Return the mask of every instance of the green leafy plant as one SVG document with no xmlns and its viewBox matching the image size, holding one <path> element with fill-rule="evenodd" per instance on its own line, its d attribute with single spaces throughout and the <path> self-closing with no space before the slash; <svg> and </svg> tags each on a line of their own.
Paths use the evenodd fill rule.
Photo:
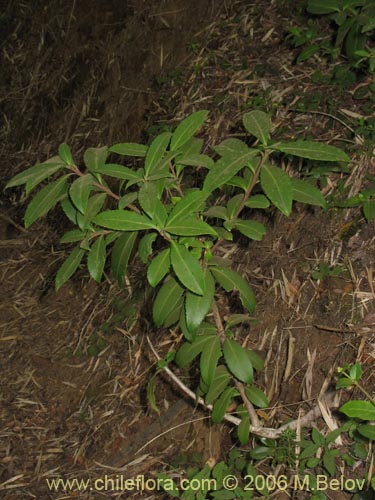
<svg viewBox="0 0 375 500">
<path fill-rule="evenodd" d="M 254 216 L 254 210 L 266 210 L 271 204 L 288 217 L 294 201 L 325 207 L 326 203 L 320 191 L 311 183 L 291 177 L 271 160 L 284 154 L 317 161 L 348 163 L 350 159 L 342 150 L 326 144 L 300 140 L 291 142 L 273 141 L 271 137 L 272 124 L 268 115 L 258 110 L 243 115 L 243 125 L 249 136 L 248 143 L 235 138 L 226 139 L 214 147 L 213 155 L 202 154 L 203 140 L 194 137 L 208 116 L 208 111 L 200 110 L 185 118 L 173 132 L 161 132 L 148 146 L 135 143 L 123 143 L 85 150 L 82 166 L 76 162 L 68 145 L 62 143 L 57 155 L 17 175 L 8 183 L 7 188 L 24 185 L 28 196 L 44 181 L 49 181 L 29 202 L 25 215 L 25 227 L 29 227 L 58 204 L 74 227 L 62 236 L 61 243 L 75 245 L 57 273 L 55 283 L 57 291 L 78 270 L 85 259 L 89 274 L 96 282 L 100 282 L 109 260 L 113 278 L 123 286 L 129 260 L 135 252 L 147 269 L 147 282 L 155 290 L 152 315 L 156 327 L 179 326 L 186 340 L 174 356 L 178 367 L 185 368 L 199 357 L 200 375 L 198 393 L 212 412 L 212 421 L 219 422 L 225 417 L 228 406 L 235 400 L 239 417 L 238 436 L 241 443 L 246 443 L 252 430 L 259 430 L 261 426 L 255 408 L 265 408 L 269 403 L 265 393 L 256 386 L 256 372 L 263 370 L 263 360 L 253 351 L 242 346 L 236 339 L 234 326 L 250 320 L 255 308 L 255 298 L 251 286 L 231 265 L 231 260 L 217 256 L 222 242 L 234 240 L 239 234 L 251 240 L 261 240 L 267 230 Z M 237 293 L 244 309 L 222 319 L 217 304 L 217 293 Z M 192 171 L 198 181 L 195 186 L 191 181 Z M 221 194 L 232 192 L 229 199 Z M 120 161 L 126 158 L 127 166 Z"/>
</svg>

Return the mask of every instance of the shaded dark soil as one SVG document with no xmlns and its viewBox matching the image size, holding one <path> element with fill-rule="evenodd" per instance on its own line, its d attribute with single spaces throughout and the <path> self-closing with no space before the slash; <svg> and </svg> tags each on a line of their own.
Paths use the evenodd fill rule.
<svg viewBox="0 0 375 500">
<path fill-rule="evenodd" d="M 0 103 L 3 119 L 0 132 L 1 188 L 15 173 L 54 154 L 59 144 L 67 141 L 78 158 L 87 147 L 126 141 L 143 141 L 192 111 L 203 107 L 211 111 L 206 132 L 207 148 L 225 136 L 244 134 L 239 125 L 242 111 L 256 107 L 273 111 L 277 134 L 309 136 L 334 143 L 348 139 L 347 130 L 327 115 L 293 112 L 297 104 L 316 91 L 310 80 L 316 61 L 308 69 L 294 66 L 295 52 L 282 43 L 290 11 L 259 0 L 253 3 L 186 0 L 148 1 L 54 2 L 8 3 L 0 19 L 2 58 L 0 81 Z M 156 386 L 156 398 L 162 414 L 159 433 L 178 427 L 156 440 L 147 432 L 157 420 L 147 404 L 146 391 L 155 361 L 145 338 L 149 333 L 161 355 L 178 345 L 180 338 L 177 332 L 155 332 L 148 321 L 141 263 L 134 258 L 129 274 L 130 290 L 120 290 L 108 281 L 96 286 L 82 270 L 56 294 L 53 287 L 54 276 L 65 257 L 65 250 L 59 243 L 62 221 L 54 212 L 25 232 L 21 222 L 27 201 L 20 189 L 4 191 L 0 203 L 0 359 L 2 374 L 0 385 L 0 483 L 4 499 L 125 497 L 118 493 L 48 491 L 46 480 L 56 477 L 87 479 L 118 473 L 155 475 L 182 455 L 190 465 L 198 453 L 200 462 L 221 460 L 235 441 L 231 428 L 211 425 L 204 412 L 197 411 L 187 402 L 174 406 L 182 394 L 161 376 Z M 373 293 L 374 245 L 373 228 L 355 211 L 333 214 L 297 205 L 289 220 L 276 213 L 254 214 L 269 227 L 264 241 L 250 245 L 240 239 L 222 250 L 230 251 L 234 265 L 251 282 L 257 297 L 256 322 L 248 329 L 239 329 L 236 335 L 266 358 L 266 370 L 259 382 L 270 397 L 271 408 L 262 415 L 272 427 L 311 408 L 324 380 L 333 389 L 335 369 L 346 362 L 362 361 L 365 386 L 373 387 L 374 348 Z M 358 190 L 366 172 L 372 171 L 374 163 L 358 154 L 354 144 L 351 182 Z M 339 100 L 341 108 L 361 111 L 349 91 L 338 96 L 333 88 L 331 101 Z M 342 268 L 340 275 L 315 277 L 321 263 Z M 125 498 L 163 498 L 163 493 L 141 491 Z M 338 179 L 334 175 L 324 188 L 329 195 Z M 352 220 L 355 231 L 350 235 L 344 230 Z M 296 171 L 300 166 L 291 164 L 284 167 Z M 180 374 L 189 385 L 188 374 Z M 320 111 L 328 111 L 323 102 Z"/>
</svg>

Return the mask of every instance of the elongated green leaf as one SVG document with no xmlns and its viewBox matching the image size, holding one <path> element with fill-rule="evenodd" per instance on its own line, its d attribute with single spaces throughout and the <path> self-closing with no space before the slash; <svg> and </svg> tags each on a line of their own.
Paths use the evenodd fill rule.
<svg viewBox="0 0 375 500">
<path fill-rule="evenodd" d="M 249 238 L 257 241 L 261 241 L 266 232 L 264 225 L 259 222 L 250 220 L 245 221 L 243 220 L 237 220 L 234 224 L 235 228 L 244 235 Z"/>
<path fill-rule="evenodd" d="M 215 290 L 215 285 L 211 274 L 207 269 L 204 270 L 205 288 L 205 292 L 203 296 L 197 295 L 188 291 L 186 294 L 185 306 L 186 318 L 186 326 L 190 333 L 195 333 L 210 310 L 211 308 Z"/>
<path fill-rule="evenodd" d="M 60 157 L 54 157 L 49 160 L 43 163 L 35 165 L 21 172 L 15 176 L 6 184 L 5 189 L 18 186 L 23 184 L 27 184 L 26 189 L 27 193 L 31 191 L 34 187 L 48 177 L 56 172 L 61 168 L 65 167 L 65 163 L 61 161 Z"/>
<path fill-rule="evenodd" d="M 218 206 L 218 205 L 211 207 L 202 214 L 208 217 L 217 218 L 225 220 L 228 220 L 227 208 L 223 206 Z"/>
<path fill-rule="evenodd" d="M 221 186 L 227 182 L 239 172 L 249 161 L 253 157 L 260 153 L 256 150 L 252 150 L 250 148 L 248 152 L 239 151 L 225 156 L 218 160 L 215 165 L 211 168 L 206 177 L 203 186 L 203 190 L 210 192 Z"/>
<path fill-rule="evenodd" d="M 109 163 L 111 164 L 102 165 L 95 168 L 95 173 L 98 173 L 119 179 L 126 180 L 130 180 L 136 182 L 141 182 L 143 175 L 143 170 L 136 170 L 136 171 L 122 165 Z"/>
<path fill-rule="evenodd" d="M 227 204 L 227 217 L 228 219 L 232 219 L 239 208 L 243 200 L 244 196 L 245 195 L 239 194 L 230 199 Z"/>
<path fill-rule="evenodd" d="M 221 348 L 220 340 L 218 336 L 215 336 L 205 345 L 200 358 L 200 368 L 201 376 L 204 382 L 209 385 L 211 384 L 215 373 L 218 361 L 222 355 Z"/>
<path fill-rule="evenodd" d="M 256 387 L 252 386 L 248 387 L 245 387 L 245 393 L 247 397 L 256 407 L 261 408 L 267 408 L 269 405 L 269 401 L 267 397 L 264 393 L 263 391 Z"/>
<path fill-rule="evenodd" d="M 250 427 L 250 421 L 249 416 L 247 412 L 241 414 L 241 421 L 238 427 L 237 428 L 237 433 L 239 440 L 242 445 L 244 445 L 249 441 Z"/>
<path fill-rule="evenodd" d="M 218 337 L 215 335 L 209 335 L 205 334 L 203 335 L 199 335 L 195 338 L 193 342 L 186 342 L 181 346 L 177 352 L 175 359 L 177 365 L 181 368 L 185 368 L 202 352 L 206 345 L 207 345 Z"/>
<path fill-rule="evenodd" d="M 375 199 L 374 199 L 363 200 L 362 205 L 363 211 L 367 222 L 369 222 L 375 218 Z"/>
<path fill-rule="evenodd" d="M 362 435 L 371 440 L 375 441 L 375 427 L 374 425 L 366 424 L 362 424 L 357 427 L 357 431 Z"/>
<path fill-rule="evenodd" d="M 106 247 L 104 237 L 103 235 L 96 239 L 89 252 L 87 262 L 90 275 L 96 282 L 100 283 L 104 268 L 106 257 Z"/>
<path fill-rule="evenodd" d="M 254 369 L 258 371 L 262 371 L 264 368 L 264 361 L 261 356 L 260 356 L 255 352 L 253 350 L 247 349 L 247 354 Z"/>
<path fill-rule="evenodd" d="M 206 110 L 201 110 L 192 114 L 183 120 L 177 127 L 172 136 L 171 143 L 170 147 L 171 151 L 175 151 L 186 143 L 199 129 L 203 124 L 207 117 L 209 112 Z"/>
<path fill-rule="evenodd" d="M 178 158 L 178 164 L 186 166 L 203 167 L 210 169 L 214 166 L 214 162 L 208 155 L 191 153 L 191 154 Z"/>
<path fill-rule="evenodd" d="M 149 176 L 158 164 L 161 159 L 165 153 L 171 138 L 171 133 L 167 132 L 162 133 L 154 139 L 148 149 L 145 161 L 145 179 Z"/>
<path fill-rule="evenodd" d="M 126 273 L 129 260 L 137 236 L 137 232 L 127 232 L 123 234 L 116 240 L 112 250 L 111 259 L 111 266 L 113 274 L 117 281 L 120 288 L 123 284 Z"/>
<path fill-rule="evenodd" d="M 204 295 L 205 291 L 205 279 L 202 267 L 198 261 L 190 253 L 187 248 L 172 241 L 171 244 L 171 264 L 176 275 L 183 285 L 191 291 L 199 295 Z"/>
<path fill-rule="evenodd" d="M 64 143 L 59 146 L 58 150 L 59 156 L 64 163 L 70 166 L 70 165 L 74 165 L 74 161 L 73 160 L 71 151 L 69 146 L 65 143 Z"/>
<path fill-rule="evenodd" d="M 225 366 L 220 365 L 216 369 L 211 383 L 208 391 L 206 395 L 205 400 L 207 404 L 212 404 L 217 398 L 222 393 L 229 383 L 231 377 Z"/>
<path fill-rule="evenodd" d="M 81 241 L 85 238 L 86 234 L 86 233 L 78 229 L 74 229 L 65 233 L 60 239 L 60 243 L 69 243 Z"/>
<path fill-rule="evenodd" d="M 72 276 L 77 269 L 80 264 L 82 259 L 85 252 L 82 248 L 76 247 L 62 265 L 59 269 L 56 275 L 55 282 L 55 287 L 56 291 Z"/>
<path fill-rule="evenodd" d="M 152 170 L 152 171 L 148 176 L 148 181 L 156 180 L 168 177 L 173 177 L 169 169 L 170 162 L 178 155 L 178 151 L 168 151 L 159 161 Z"/>
<path fill-rule="evenodd" d="M 356 400 L 354 401 L 349 401 L 340 407 L 339 411 L 351 418 L 358 418 L 362 420 L 367 420 L 371 421 L 375 420 L 375 405 L 368 401 L 364 401 Z"/>
<path fill-rule="evenodd" d="M 148 268 L 147 273 L 147 278 L 151 286 L 154 287 L 165 277 L 168 272 L 170 268 L 170 250 L 169 248 L 162 251 L 153 259 Z"/>
<path fill-rule="evenodd" d="M 58 203 L 67 191 L 67 179 L 70 175 L 66 175 L 49 184 L 36 194 L 26 209 L 24 221 L 26 228 L 30 227 L 36 220 L 43 216 Z"/>
<path fill-rule="evenodd" d="M 246 207 L 257 209 L 265 209 L 269 207 L 270 203 L 268 199 L 263 195 L 253 195 L 245 204 Z"/>
<path fill-rule="evenodd" d="M 142 208 L 155 224 L 159 230 L 163 229 L 167 218 L 167 212 L 164 206 L 158 198 L 157 186 L 153 183 L 149 182 L 145 182 L 140 189 L 138 195 L 138 200 Z"/>
<path fill-rule="evenodd" d="M 160 413 L 160 411 L 157 405 L 155 397 L 155 380 L 158 375 L 158 370 L 150 379 L 147 386 L 147 399 L 150 405 L 150 406 L 155 412 Z"/>
<path fill-rule="evenodd" d="M 241 152 L 245 154 L 249 152 L 249 148 L 246 143 L 239 139 L 235 138 L 228 138 L 223 141 L 218 145 L 214 147 L 214 151 L 221 156 L 236 154 L 239 152 Z"/>
<path fill-rule="evenodd" d="M 94 221 L 97 225 L 111 229 L 125 231 L 135 231 L 147 229 L 157 229 L 151 220 L 144 216 L 127 210 L 108 210 L 97 215 L 94 219 Z"/>
<path fill-rule="evenodd" d="M 208 224 L 200 220 L 193 216 L 187 216 L 189 217 L 179 218 L 170 224 L 167 222 L 165 229 L 169 233 L 180 236 L 195 236 L 207 234 L 217 236 L 216 231 Z"/>
<path fill-rule="evenodd" d="M 211 417 L 214 423 L 220 423 L 224 416 L 233 396 L 234 396 L 235 391 L 233 387 L 227 387 L 222 393 L 218 400 L 214 403 L 213 410 Z"/>
<path fill-rule="evenodd" d="M 312 14 L 320 15 L 329 14 L 335 12 L 340 12 L 341 6 L 339 0 L 308 0 L 307 11 Z"/>
<path fill-rule="evenodd" d="M 77 223 L 77 214 L 78 212 L 73 205 L 70 200 L 68 196 L 66 196 L 62 199 L 61 203 L 61 207 L 66 216 L 72 223 L 76 225 Z"/>
<path fill-rule="evenodd" d="M 159 327 L 163 325 L 165 321 L 168 317 L 175 309 L 182 296 L 184 290 L 177 282 L 175 279 L 171 278 L 163 284 L 157 295 L 153 305 L 153 319 L 156 326 Z"/>
<path fill-rule="evenodd" d="M 123 156 L 138 157 L 145 157 L 147 152 L 147 147 L 141 144 L 133 143 L 120 143 L 114 145 L 110 147 L 108 151 L 114 153 L 119 154 Z"/>
<path fill-rule="evenodd" d="M 312 205 L 320 206 L 324 208 L 326 205 L 326 201 L 321 193 L 316 187 L 309 183 L 305 181 L 298 179 L 292 179 L 293 199 L 300 202 Z"/>
<path fill-rule="evenodd" d="M 267 145 L 270 138 L 271 124 L 269 115 L 259 110 L 255 110 L 247 113 L 243 116 L 243 123 L 247 131 L 252 135 L 259 139 L 263 145 Z"/>
<path fill-rule="evenodd" d="M 108 149 L 105 145 L 104 147 L 93 148 L 89 148 L 85 151 L 84 156 L 84 162 L 86 166 L 90 171 L 95 172 L 97 168 L 105 164 L 108 154 Z"/>
<path fill-rule="evenodd" d="M 93 176 L 90 174 L 85 174 L 85 175 L 76 179 L 72 184 L 69 190 L 69 193 L 71 200 L 76 208 L 83 214 L 85 213 L 87 207 L 89 196 L 94 180 Z"/>
<path fill-rule="evenodd" d="M 118 207 L 119 209 L 123 209 L 125 208 L 135 201 L 138 197 L 138 193 L 136 192 L 132 192 L 127 194 L 122 197 L 121 198 L 118 203 Z"/>
<path fill-rule="evenodd" d="M 225 339 L 223 346 L 223 350 L 224 358 L 229 369 L 236 378 L 243 382 L 251 384 L 253 380 L 253 368 L 251 364 L 247 354 L 247 350 L 240 345 L 236 342 L 230 339 Z"/>
<path fill-rule="evenodd" d="M 253 313 L 255 309 L 255 299 L 254 294 L 251 288 L 247 282 L 236 272 L 228 268 L 220 267 L 214 267 L 210 268 L 213 275 L 217 282 L 227 291 L 231 291 L 236 290 L 239 292 L 241 301 L 243 305 L 249 312 L 249 313 Z"/>
<path fill-rule="evenodd" d="M 184 218 L 201 210 L 206 199 L 208 195 L 206 192 L 198 191 L 194 191 L 189 193 L 174 206 L 169 215 L 167 222 L 167 227 L 173 224 L 176 220 Z"/>
<path fill-rule="evenodd" d="M 350 157 L 342 150 L 330 145 L 309 141 L 298 140 L 298 141 L 287 143 L 278 143 L 273 146 L 273 148 L 285 153 L 288 154 L 304 158 L 323 161 L 344 162 L 351 162 Z"/>
<path fill-rule="evenodd" d="M 139 243 L 138 248 L 138 254 L 142 262 L 145 264 L 148 262 L 148 257 L 151 255 L 152 251 L 152 245 L 154 241 L 155 241 L 157 237 L 157 233 L 152 232 L 147 234 L 143 236 Z"/>
<path fill-rule="evenodd" d="M 99 213 L 103 206 L 107 197 L 106 193 L 99 193 L 90 197 L 88 201 L 86 211 L 83 217 L 82 225 L 83 225 L 84 230 L 98 213 Z"/>
<path fill-rule="evenodd" d="M 284 215 L 289 216 L 291 211 L 293 198 L 293 190 L 291 180 L 285 172 L 279 168 L 269 164 L 265 164 L 262 169 L 260 175 L 261 185 L 266 195 L 271 201 Z"/>
</svg>

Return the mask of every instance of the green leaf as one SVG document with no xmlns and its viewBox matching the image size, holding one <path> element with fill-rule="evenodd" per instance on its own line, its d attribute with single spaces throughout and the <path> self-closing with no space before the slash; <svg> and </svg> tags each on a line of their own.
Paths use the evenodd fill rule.
<svg viewBox="0 0 375 500">
<path fill-rule="evenodd" d="M 269 401 L 267 397 L 264 393 L 263 391 L 256 387 L 252 386 L 248 387 L 245 387 L 245 391 L 246 395 L 250 402 L 254 404 L 256 407 L 261 408 L 267 408 L 269 405 Z"/>
<path fill-rule="evenodd" d="M 172 136 L 170 147 L 171 151 L 175 151 L 186 143 L 199 129 L 203 124 L 207 117 L 209 112 L 206 110 L 201 110 L 192 114 L 183 120 L 177 127 Z"/>
<path fill-rule="evenodd" d="M 178 155 L 177 151 L 174 152 L 168 151 L 159 161 L 155 166 L 152 171 L 148 176 L 148 181 L 169 177 L 173 177 L 169 170 L 169 166 L 171 161 Z"/>
<path fill-rule="evenodd" d="M 250 314 L 254 312 L 255 308 L 255 299 L 254 294 L 251 288 L 247 282 L 236 272 L 228 268 L 221 267 L 221 268 L 216 267 L 212 267 L 211 271 L 217 281 L 227 292 L 235 290 L 239 292 L 241 301 L 244 307 L 248 310 Z"/>
<path fill-rule="evenodd" d="M 264 361 L 261 356 L 260 356 L 255 352 L 253 350 L 247 349 L 247 354 L 250 361 L 254 369 L 258 371 L 262 371 L 264 368 Z"/>
<path fill-rule="evenodd" d="M 159 230 L 163 229 L 167 218 L 167 214 L 166 210 L 164 206 L 158 198 L 156 185 L 153 183 L 145 182 L 140 189 L 138 195 L 138 200 L 142 208 L 151 219 L 155 223 Z"/>
<path fill-rule="evenodd" d="M 172 223 L 167 222 L 165 229 L 168 232 L 174 235 L 183 236 L 195 236 L 207 234 L 217 236 L 216 231 L 208 224 L 193 216 L 189 216 L 182 218 L 180 218 Z"/>
<path fill-rule="evenodd" d="M 116 240 L 112 250 L 111 259 L 111 267 L 113 274 L 117 281 L 120 288 L 123 284 L 126 273 L 129 260 L 137 236 L 137 232 L 128 232 L 123 234 Z"/>
<path fill-rule="evenodd" d="M 104 237 L 103 235 L 96 239 L 89 252 L 87 262 L 90 275 L 96 282 L 100 283 L 104 268 L 106 257 L 106 247 Z"/>
<path fill-rule="evenodd" d="M 202 214 L 206 216 L 206 217 L 217 218 L 225 220 L 228 220 L 227 208 L 223 206 L 220 206 L 216 205 L 211 207 Z"/>
<path fill-rule="evenodd" d="M 59 156 L 63 162 L 69 166 L 74 165 L 74 160 L 73 162 L 72 154 L 70 148 L 67 144 L 64 143 L 59 146 L 58 150 Z"/>
<path fill-rule="evenodd" d="M 203 351 L 204 347 L 218 337 L 215 335 L 210 335 L 204 334 L 196 337 L 193 342 L 186 342 L 181 346 L 177 352 L 175 359 L 176 363 L 181 368 L 185 368 Z"/>
<path fill-rule="evenodd" d="M 162 133 L 154 139 L 148 149 L 145 161 L 145 178 L 147 179 L 149 175 L 158 164 L 158 163 L 165 153 L 171 138 L 171 133 L 167 132 Z"/>
<path fill-rule="evenodd" d="M 307 11 L 312 14 L 319 15 L 329 14 L 335 12 L 340 12 L 340 5 L 339 0 L 309 0 L 308 2 Z"/>
<path fill-rule="evenodd" d="M 331 477 L 334 476 L 336 467 L 335 466 L 334 453 L 333 455 L 334 450 L 327 450 L 323 455 L 323 464 L 325 469 L 327 470 Z"/>
<path fill-rule="evenodd" d="M 118 202 L 118 207 L 119 209 L 123 209 L 125 208 L 135 201 L 138 197 L 138 193 L 136 192 L 132 192 L 127 194 L 126 194 L 123 196 L 121 198 Z"/>
<path fill-rule="evenodd" d="M 215 336 L 205 345 L 200 358 L 200 370 L 201 376 L 203 380 L 206 384 L 211 384 L 214 377 L 218 361 L 221 356 L 221 346 L 219 337 Z"/>
<path fill-rule="evenodd" d="M 250 362 L 249 358 L 247 354 L 247 350 L 240 345 L 236 342 L 230 339 L 226 339 L 224 342 L 223 347 L 224 358 L 229 369 L 236 378 L 243 382 L 251 384 L 253 380 L 253 368 Z"/>
<path fill-rule="evenodd" d="M 349 374 L 351 379 L 356 381 L 360 380 L 361 377 L 363 372 L 362 367 L 359 363 L 355 363 L 350 369 L 350 370 Z"/>
<path fill-rule="evenodd" d="M 245 166 L 247 165 L 250 159 L 259 153 L 258 151 L 249 149 L 249 151 L 245 153 L 240 151 L 225 156 L 218 160 L 215 165 L 211 168 L 206 177 L 203 186 L 203 190 L 211 192 L 226 183 L 234 176 Z"/>
<path fill-rule="evenodd" d="M 316 187 L 309 183 L 305 181 L 298 179 L 291 179 L 293 195 L 293 199 L 300 202 L 312 205 L 316 205 L 325 208 L 326 206 L 326 201 L 321 193 Z"/>
<path fill-rule="evenodd" d="M 234 228 L 236 229 L 244 235 L 249 238 L 257 241 L 261 241 L 266 232 L 266 228 L 260 222 L 249 220 L 243 221 L 245 220 L 235 220 L 234 223 Z"/>
<path fill-rule="evenodd" d="M 147 386 L 147 399 L 150 405 L 150 406 L 155 412 L 160 413 L 160 411 L 157 405 L 155 395 L 155 380 L 158 375 L 157 371 L 150 379 Z"/>
<path fill-rule="evenodd" d="M 215 287 L 214 281 L 210 272 L 206 269 L 204 270 L 205 288 L 205 292 L 203 296 L 197 295 L 187 291 L 185 303 L 186 319 L 186 325 L 189 331 L 192 333 L 196 332 L 199 327 L 211 308 L 212 302 L 214 297 Z"/>
<path fill-rule="evenodd" d="M 154 302 L 153 307 L 153 319 L 156 326 L 161 327 L 168 317 L 175 309 L 182 296 L 184 290 L 177 282 L 173 277 L 163 284 L 158 293 Z"/>
<path fill-rule="evenodd" d="M 59 269 L 56 275 L 55 282 L 55 287 L 56 291 L 60 289 L 63 284 L 72 276 L 77 269 L 80 264 L 82 259 L 85 252 L 82 248 L 76 247 L 62 265 Z"/>
<path fill-rule="evenodd" d="M 309 141 L 298 140 L 298 141 L 287 143 L 278 143 L 273 145 L 272 147 L 284 153 L 313 160 L 339 162 L 351 162 L 350 157 L 342 150 L 333 146 L 324 143 L 320 143 Z"/>
<path fill-rule="evenodd" d="M 107 164 L 96 167 L 95 173 L 98 173 L 119 179 L 126 180 L 137 182 L 141 181 L 143 177 L 143 170 L 138 170 L 136 171 L 122 165 L 116 164 Z"/>
<path fill-rule="evenodd" d="M 133 143 L 121 143 L 111 146 L 108 151 L 114 153 L 119 154 L 123 156 L 138 157 L 145 157 L 148 149 L 147 147 L 141 144 Z"/>
<path fill-rule="evenodd" d="M 72 223 L 76 225 L 77 223 L 77 211 L 73 205 L 68 197 L 69 196 L 65 196 L 62 200 L 60 204 L 63 211 L 66 216 Z"/>
<path fill-rule="evenodd" d="M 297 63 L 300 63 L 310 58 L 314 55 L 320 52 L 321 47 L 317 44 L 313 44 L 303 49 L 297 58 Z"/>
<path fill-rule="evenodd" d="M 293 198 L 293 191 L 291 179 L 289 177 L 284 171 L 279 168 L 269 164 L 265 164 L 261 171 L 260 179 L 262 188 L 267 196 L 271 201 L 284 215 L 289 216 L 291 211 Z"/>
<path fill-rule="evenodd" d="M 200 191 L 194 191 L 189 193 L 176 204 L 172 209 L 169 215 L 167 222 L 167 227 L 173 224 L 176 220 L 185 218 L 187 216 L 194 214 L 202 209 L 205 201 L 208 195 L 207 193 Z"/>
<path fill-rule="evenodd" d="M 364 200 L 362 203 L 363 210 L 365 217 L 367 221 L 368 222 L 372 221 L 375 217 L 375 201 L 374 199 L 370 199 L 368 200 Z"/>
<path fill-rule="evenodd" d="M 187 248 L 172 241 L 171 244 L 171 263 L 174 271 L 183 285 L 191 291 L 199 295 L 204 295 L 205 291 L 205 279 L 202 267 L 199 262 L 191 255 Z"/>
<path fill-rule="evenodd" d="M 239 440 L 242 445 L 245 445 L 249 440 L 250 428 L 250 424 L 249 415 L 246 413 L 241 416 L 241 421 L 238 427 L 237 428 L 237 433 Z"/>
<path fill-rule="evenodd" d="M 270 138 L 271 124 L 269 115 L 259 110 L 255 110 L 247 113 L 243 116 L 243 123 L 247 131 L 252 135 L 259 139 L 263 145 L 267 145 Z"/>
<path fill-rule="evenodd" d="M 244 198 L 244 194 L 238 194 L 230 199 L 227 204 L 227 213 L 228 219 L 232 219 L 235 215 L 239 208 Z"/>
<path fill-rule="evenodd" d="M 178 158 L 178 164 L 180 165 L 198 167 L 204 167 L 208 169 L 211 169 L 214 165 L 214 161 L 208 155 L 191 153 L 191 154 L 182 156 L 184 157 Z"/>
<path fill-rule="evenodd" d="M 375 441 L 375 427 L 374 425 L 366 424 L 362 424 L 358 426 L 356 430 L 363 436 L 374 441 Z"/>
<path fill-rule="evenodd" d="M 87 206 L 86 211 L 83 217 L 82 224 L 84 230 L 98 213 L 99 213 L 103 206 L 107 197 L 107 193 L 99 193 L 94 195 L 89 198 Z"/>
<path fill-rule="evenodd" d="M 152 245 L 154 241 L 155 241 L 157 237 L 157 233 L 152 232 L 147 234 L 143 236 L 139 243 L 138 248 L 138 254 L 141 260 L 146 265 L 148 261 L 148 257 L 151 255 L 152 251 Z"/>
<path fill-rule="evenodd" d="M 38 192 L 29 204 L 26 210 L 24 219 L 25 227 L 28 228 L 38 219 L 43 216 L 59 202 L 67 190 L 67 179 L 70 175 L 66 175 L 51 183 Z"/>
<path fill-rule="evenodd" d="M 220 365 L 216 369 L 211 383 L 208 391 L 206 395 L 205 400 L 207 404 L 212 404 L 219 396 L 224 390 L 227 386 L 231 378 L 231 377 L 225 366 Z"/>
<path fill-rule="evenodd" d="M 263 195 L 258 194 L 260 195 L 253 195 L 245 204 L 247 207 L 255 209 L 267 209 L 270 205 L 270 203 L 268 199 Z"/>
<path fill-rule="evenodd" d="M 104 147 L 93 148 L 89 148 L 85 151 L 84 156 L 84 162 L 86 166 L 90 171 L 95 172 L 97 168 L 105 164 L 108 154 L 108 149 L 105 145 Z"/>
<path fill-rule="evenodd" d="M 87 234 L 78 229 L 74 229 L 65 233 L 60 239 L 60 243 L 70 243 L 75 242 L 82 241 L 86 235 Z"/>
<path fill-rule="evenodd" d="M 214 404 L 212 414 L 212 421 L 215 423 L 220 423 L 224 416 L 232 398 L 234 395 L 235 391 L 233 387 L 227 387 L 222 393 L 218 400 Z"/>
<path fill-rule="evenodd" d="M 72 184 L 69 190 L 69 194 L 72 202 L 77 209 L 83 214 L 85 213 L 87 207 L 89 196 L 94 180 L 93 176 L 90 174 L 85 174 L 85 175 L 76 179 Z"/>
<path fill-rule="evenodd" d="M 170 249 L 168 248 L 162 251 L 153 259 L 148 267 L 147 274 L 147 278 L 151 286 L 154 287 L 165 277 L 168 272 L 170 268 Z"/>
<path fill-rule="evenodd" d="M 213 148 L 215 152 L 221 156 L 236 154 L 240 152 L 245 154 L 249 152 L 249 148 L 246 143 L 239 139 L 235 138 L 228 138 L 223 141 L 218 145 Z"/>
<path fill-rule="evenodd" d="M 151 220 L 144 216 L 127 210 L 108 210 L 101 213 L 94 218 L 94 221 L 97 225 L 111 229 L 125 231 L 135 231 L 147 229 L 157 229 Z"/>
<path fill-rule="evenodd" d="M 26 195 L 35 187 L 44 180 L 52 175 L 65 166 L 65 164 L 60 161 L 55 162 L 38 164 L 20 173 L 15 176 L 9 181 L 5 187 L 5 189 L 18 186 L 26 183 Z"/>
<path fill-rule="evenodd" d="M 346 415 L 351 418 L 358 418 L 362 420 L 368 420 L 372 421 L 375 420 L 375 405 L 368 401 L 354 400 L 356 401 L 349 401 L 342 406 L 339 410 Z"/>
</svg>

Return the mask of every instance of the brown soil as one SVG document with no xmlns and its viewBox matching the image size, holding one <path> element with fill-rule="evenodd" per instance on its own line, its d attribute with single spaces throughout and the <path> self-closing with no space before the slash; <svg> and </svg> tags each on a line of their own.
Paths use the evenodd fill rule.
<svg viewBox="0 0 375 500">
<path fill-rule="evenodd" d="M 2 73 L 0 77 L 0 103 L 4 119 L 1 131 L 2 188 L 13 174 L 54 154 L 60 142 L 68 142 L 78 158 L 87 147 L 124 141 L 146 140 L 145 129 L 161 130 L 197 108 L 211 109 L 206 135 L 208 147 L 229 134 L 238 135 L 241 112 L 260 102 L 270 110 L 276 109 L 276 134 L 309 135 L 334 144 L 347 137 L 345 128 L 327 115 L 293 112 L 298 102 L 314 91 L 309 80 L 316 60 L 307 69 L 292 65 L 296 53 L 282 42 L 289 13 L 267 2 L 174 0 L 153 3 L 140 0 L 92 2 L 81 0 L 70 2 L 55 1 L 24 3 L 9 2 L 1 19 Z M 120 290 L 107 279 L 100 286 L 91 282 L 83 269 L 56 294 L 53 278 L 66 253 L 59 243 L 63 221 L 55 211 L 26 231 L 21 224 L 27 201 L 19 188 L 4 192 L 0 204 L 0 359 L 2 374 L 0 385 L 0 495 L 8 500 L 34 498 L 164 498 L 161 492 L 141 491 L 137 494 L 49 491 L 45 480 L 57 477 L 87 479 L 122 473 L 130 477 L 141 474 L 153 477 L 182 455 L 191 464 L 198 453 L 202 462 L 223 460 L 235 439 L 229 426 L 211 426 L 206 413 L 181 400 L 182 394 L 162 375 L 157 381 L 156 396 L 161 412 L 160 423 L 147 404 L 146 390 L 155 362 L 145 337 L 150 334 L 161 355 L 178 346 L 178 333 L 152 331 L 147 310 L 141 263 L 134 258 L 129 275 L 131 290 Z M 256 322 L 249 328 L 236 331 L 239 339 L 262 354 L 268 363 L 259 383 L 271 398 L 271 409 L 261 415 L 271 427 L 298 415 L 298 409 L 310 410 L 325 381 L 333 389 L 336 367 L 359 360 L 364 365 L 364 384 L 372 391 L 375 352 L 373 270 L 375 266 L 373 229 L 355 209 L 333 215 L 297 204 L 290 219 L 275 213 L 257 216 L 269 227 L 263 242 L 250 244 L 241 240 L 227 246 L 235 265 L 251 283 L 257 296 Z M 375 170 L 370 158 L 353 153 L 353 172 L 348 182 L 358 191 L 364 181 L 364 173 Z M 320 263 L 344 267 L 341 276 L 314 279 L 312 275 Z M 348 90 L 340 107 L 359 111 Z M 338 182 L 339 174 L 325 187 L 328 194 Z M 170 431 L 154 441 L 150 427 L 158 434 Z M 355 227 L 354 235 L 346 232 L 348 226 Z"/>
</svg>

